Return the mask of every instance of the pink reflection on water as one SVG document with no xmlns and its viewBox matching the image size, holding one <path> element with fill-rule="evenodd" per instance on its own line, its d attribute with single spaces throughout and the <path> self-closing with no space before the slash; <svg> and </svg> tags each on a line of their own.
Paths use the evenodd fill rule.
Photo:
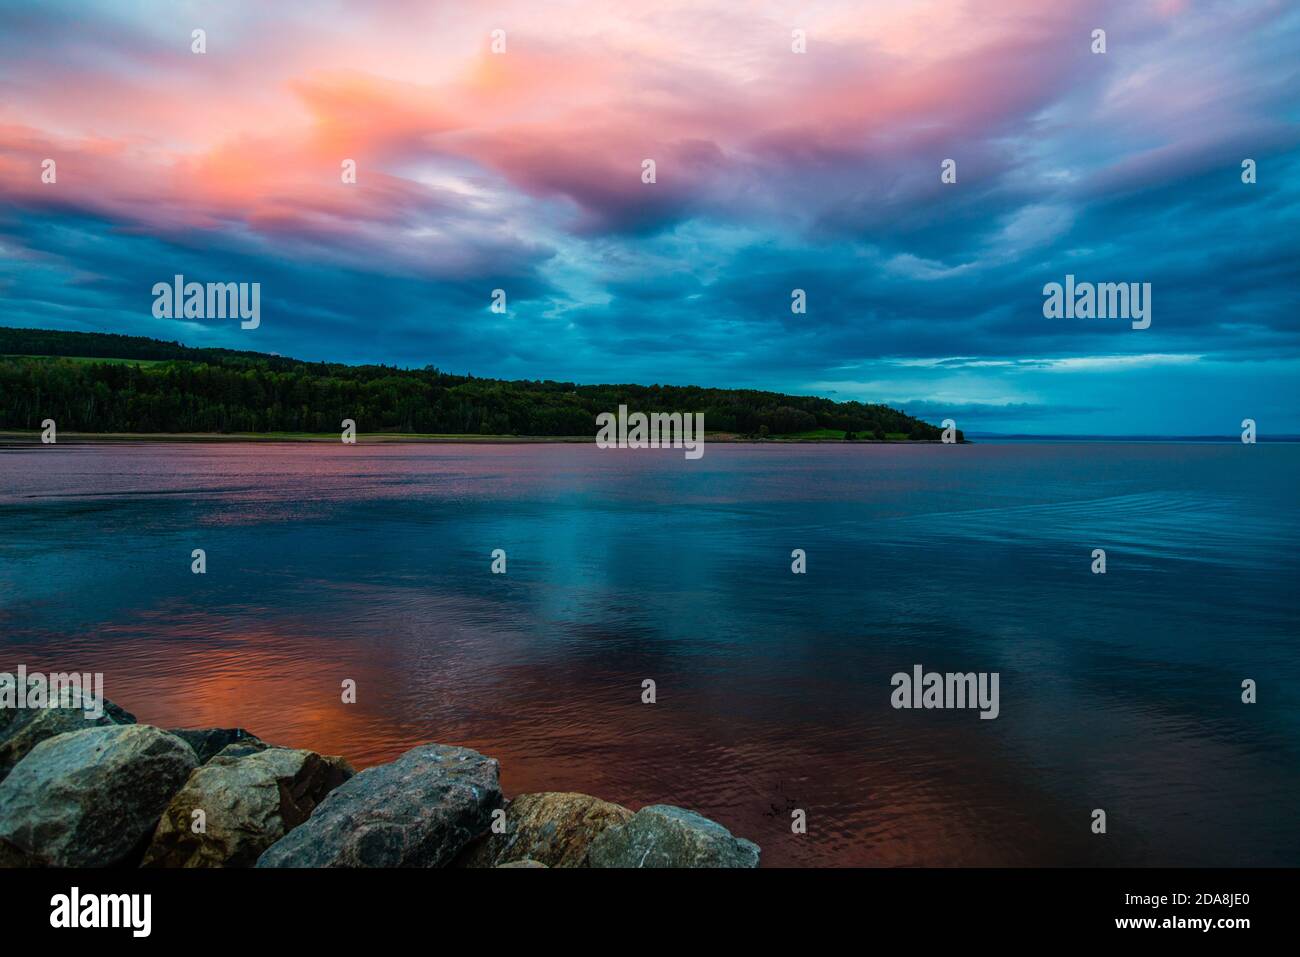
<svg viewBox="0 0 1300 957">
<path fill-rule="evenodd" d="M 1088 761 L 1089 784 L 1122 781 L 1132 817 L 1168 818 L 1162 792 L 1171 781 L 1193 801 L 1213 784 L 1223 805 L 1237 799 L 1227 780 L 1256 766 L 1207 737 L 1200 721 L 1160 724 L 1168 703 L 1136 715 L 1108 690 L 1078 699 L 1104 703 L 1108 721 L 1072 738 L 1079 711 L 1028 729 L 1017 753 L 1001 736 L 1025 725 L 891 716 L 871 683 L 832 686 L 814 663 L 821 654 L 851 666 L 853 649 L 822 638 L 872 639 L 868 622 L 827 618 L 803 628 L 796 593 L 751 593 L 755 556 L 741 549 L 747 537 L 822 534 L 823 552 L 842 544 L 855 558 L 890 534 L 905 548 L 941 547 L 935 528 L 964 546 L 1040 534 L 1075 541 L 1074 528 L 1107 529 L 1111 542 L 1139 538 L 1151 552 L 1205 554 L 1215 535 L 1255 527 L 1226 497 L 1166 489 L 1156 499 L 1130 494 L 1133 464 L 1226 459 L 1235 449 L 1123 449 L 1122 467 L 1056 448 L 848 446 L 767 447 L 714 445 L 687 471 L 678 451 L 611 452 L 590 446 L 338 446 L 291 445 L 82 446 L 0 454 L 0 491 L 6 504 L 69 503 L 60 523 L 33 517 L 33 546 L 78 569 L 69 582 L 87 588 L 99 573 L 87 550 L 112 551 L 155 503 L 197 503 L 184 522 L 324 530 L 297 541 L 299 563 L 273 560 L 259 569 L 285 572 L 251 598 L 239 592 L 216 615 L 188 589 L 142 588 L 140 600 L 112 607 L 86 601 L 65 632 L 48 625 L 61 599 L 28 584 L 0 604 L 0 626 L 18 631 L 3 650 L 35 670 L 103 670 L 109 696 L 147 722 L 166 727 L 243 726 L 271 742 L 343 755 L 362 768 L 429 741 L 468 745 L 500 759 L 506 792 L 576 789 L 635 807 L 661 801 L 695 808 L 763 846 L 765 864 L 1045 864 L 1097 862 L 1098 846 L 1044 769 Z M 418 566 L 454 542 L 462 505 L 481 503 L 524 527 L 533 516 L 520 503 L 562 504 L 532 512 L 590 519 L 571 542 L 556 523 L 540 526 L 534 550 L 549 561 L 514 604 Z M 653 570 L 610 521 L 664 523 L 667 510 L 695 505 L 692 521 L 710 520 L 707 564 L 673 552 L 671 568 L 640 596 L 619 591 Z M 959 590 L 985 640 L 1064 654 L 1024 615 L 999 630 L 1001 615 L 1026 600 L 1016 587 L 978 577 Z M 752 609 L 757 599 L 768 603 L 769 654 L 807 653 L 790 671 L 745 670 L 747 645 L 726 646 L 726 618 Z M 901 576 L 875 608 L 910 640 L 918 620 L 938 629 L 964 622 L 913 599 L 919 581 Z M 675 660 L 667 651 L 681 636 L 660 625 L 663 595 L 694 603 L 702 643 Z M 577 647 L 584 627 L 625 617 L 628 657 Z M 652 662 L 666 698 L 654 708 L 638 702 L 642 662 Z M 790 502 L 872 504 L 871 517 L 821 507 L 809 513 L 767 507 Z M 395 532 L 410 530 L 417 562 L 385 564 Z M 356 543 L 341 562 L 317 565 L 306 560 L 339 539 Z M 1090 757 L 1089 740 L 1108 741 L 1116 728 L 1129 732 L 1125 748 Z M 851 601 L 860 582 L 846 575 L 818 600 Z M 790 809 L 808 812 L 809 835 L 790 834 Z M 339 701 L 345 677 L 358 683 L 357 705 Z M 421 524 L 425 504 L 452 517 L 442 524 Z M 606 577 L 622 555 L 636 577 Z M 1036 673 L 1055 683 L 1063 666 L 1050 660 Z M 342 505 L 373 500 L 382 508 L 349 513 Z M 1129 765 L 1160 769 L 1158 782 L 1133 773 Z M 362 582 L 353 575 L 370 561 L 381 571 Z M 261 529 L 235 540 L 258 548 Z M 172 534 L 164 517 L 145 534 Z M 1056 698 L 1051 689 L 1033 692 L 1047 706 Z"/>
<path fill-rule="evenodd" d="M 243 727 L 273 743 L 342 755 L 359 768 L 392 760 L 414 745 L 434 741 L 468 746 L 500 759 L 506 795 L 548 790 L 583 791 L 636 808 L 654 802 L 692 807 L 762 845 L 765 865 L 881 865 L 1035 863 L 1034 848 L 993 846 L 972 818 L 983 804 L 1008 812 L 994 775 L 958 794 L 947 793 L 932 772 L 964 748 L 960 733 L 922 755 L 901 753 L 896 745 L 870 744 L 853 725 L 831 732 L 784 714 L 774 721 L 749 717 L 726 720 L 686 707 L 645 707 L 625 676 L 570 673 L 563 664 L 495 665 L 486 685 L 471 649 L 424 682 L 403 686 L 404 662 L 382 652 L 324 649 L 312 633 L 280 627 L 214 635 L 202 622 L 171 623 L 157 615 L 149 638 L 131 637 L 110 626 L 97 636 L 65 641 L 57 656 L 45 645 L 14 645 L 8 652 L 33 670 L 61 670 L 74 657 L 81 670 L 105 672 L 107 695 L 146 723 L 164 727 Z M 790 833 L 790 808 L 807 811 L 811 838 Z M 357 681 L 357 704 L 341 703 L 342 678 Z"/>
</svg>

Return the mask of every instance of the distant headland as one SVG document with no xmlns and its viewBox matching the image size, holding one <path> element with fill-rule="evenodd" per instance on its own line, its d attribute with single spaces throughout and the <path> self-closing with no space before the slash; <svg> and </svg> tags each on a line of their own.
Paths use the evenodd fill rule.
<svg viewBox="0 0 1300 957">
<path fill-rule="evenodd" d="M 45 419 L 55 420 L 61 437 L 95 439 L 337 441 L 342 420 L 351 419 L 365 441 L 466 442 L 593 441 L 597 431 L 596 416 L 624 405 L 647 413 L 702 412 L 710 441 L 865 442 L 939 442 L 944 429 L 884 405 L 754 390 L 635 384 L 584 385 L 550 380 L 504 380 L 446 373 L 432 366 L 416 369 L 391 366 L 312 362 L 257 352 L 194 347 L 137 336 L 0 327 L 0 436 L 39 432 Z"/>
</svg>

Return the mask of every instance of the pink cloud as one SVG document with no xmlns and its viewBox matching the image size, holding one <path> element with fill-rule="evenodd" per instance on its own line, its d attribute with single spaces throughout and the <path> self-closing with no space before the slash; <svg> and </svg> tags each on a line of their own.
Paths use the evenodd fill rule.
<svg viewBox="0 0 1300 957">
<path fill-rule="evenodd" d="M 188 20 L 133 32 L 116 19 L 102 50 L 83 34 L 67 41 L 80 59 L 37 76 L 38 55 L 26 53 L 0 72 L 0 90 L 13 91 L 0 128 L 0 198 L 25 204 L 82 208 L 134 228 L 163 231 L 240 230 L 265 241 L 295 237 L 326 249 L 353 239 L 380 242 L 392 256 L 421 229 L 464 241 L 476 220 L 487 233 L 531 204 L 557 201 L 573 213 L 533 209 L 534 222 L 581 233 L 650 229 L 696 213 L 737 220 L 777 214 L 801 221 L 854 204 L 853 196 L 891 196 L 894 203 L 931 194 L 939 160 L 960 153 L 970 172 L 996 175 L 995 143 L 1009 135 L 1024 136 L 1041 113 L 1105 66 L 1086 51 L 1095 5 L 1008 0 L 995 6 L 931 0 L 923 4 L 887 2 L 868 10 L 827 2 L 791 12 L 782 7 L 635 2 L 613 8 L 591 3 L 485 5 L 457 12 L 398 3 L 311 21 L 272 6 L 215 20 L 204 57 L 188 53 Z M 1150 32 L 1181 11 L 1177 4 L 1159 3 L 1148 14 L 1125 7 L 1125 17 Z M 438 186 L 430 168 L 478 178 L 464 193 Z M 60 162 L 57 188 L 39 183 L 39 161 L 49 155 Z M 362 175 L 354 188 L 339 183 L 339 163 L 356 159 Z M 809 53 L 789 52 L 792 24 L 808 29 Z M 488 31 L 508 27 L 508 53 L 489 52 Z M 641 160 L 657 162 L 659 182 L 650 188 L 640 182 Z M 1201 103 L 1184 89 L 1180 103 Z"/>
</svg>

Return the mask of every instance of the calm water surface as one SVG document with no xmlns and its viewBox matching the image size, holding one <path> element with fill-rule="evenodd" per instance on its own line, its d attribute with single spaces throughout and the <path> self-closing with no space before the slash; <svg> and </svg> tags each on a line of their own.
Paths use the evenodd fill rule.
<svg viewBox="0 0 1300 957">
<path fill-rule="evenodd" d="M 888 865 L 1129 864 L 1294 865 L 1300 862 L 1299 445 L 1083 444 L 962 446 L 709 446 L 703 460 L 686 463 L 680 451 L 613 451 L 584 446 L 138 444 L 0 449 L 0 669 L 104 671 L 108 697 L 158 726 L 244 726 L 272 742 L 345 755 L 360 768 L 427 741 L 465 744 L 500 758 L 506 793 L 575 789 L 636 807 L 658 801 L 693 807 L 763 846 L 764 864 Z M 1000 671 L 1001 717 L 980 721 L 975 711 L 893 711 L 889 676 L 920 662 L 929 671 Z M 1089 833 L 1091 809 L 1107 809 L 1109 834 Z M 1259 681 L 1259 704 L 1240 704 L 1240 682 Z M 489 574 L 492 549 L 507 550 L 508 575 Z M 807 810 L 809 834 L 790 834 L 792 808 Z M 1108 575 L 1089 573 L 1094 547 L 1107 549 Z M 808 574 L 790 574 L 791 549 L 807 550 Z M 207 575 L 190 574 L 191 549 L 207 550 Z M 343 679 L 358 681 L 358 704 L 339 702 Z M 658 703 L 640 703 L 644 678 L 656 680 Z"/>
</svg>

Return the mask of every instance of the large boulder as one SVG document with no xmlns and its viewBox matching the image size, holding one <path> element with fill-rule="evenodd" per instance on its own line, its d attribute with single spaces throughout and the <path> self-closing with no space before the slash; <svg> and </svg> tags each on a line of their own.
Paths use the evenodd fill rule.
<svg viewBox="0 0 1300 957">
<path fill-rule="evenodd" d="M 56 693 L 57 705 L 53 707 L 0 708 L 0 782 L 40 742 L 61 734 L 93 727 L 135 723 L 135 717 L 105 699 L 102 703 L 101 713 L 91 717 L 86 716 L 87 707 L 94 704 L 78 687 L 60 687 Z"/>
<path fill-rule="evenodd" d="M 532 859 L 548 867 L 586 867 L 589 847 L 598 835 L 609 827 L 627 822 L 634 815 L 627 808 L 580 793 L 543 792 L 516 796 L 506 807 L 504 833 L 490 833 L 469 849 L 458 863 L 468 867 L 493 867 Z"/>
<path fill-rule="evenodd" d="M 246 745 L 234 743 L 192 773 L 165 810 L 142 863 L 147 867 L 252 867 L 261 853 L 307 819 L 325 796 L 356 773 L 342 758 L 324 757 L 308 750 L 264 749 L 241 755 L 235 752 Z M 195 811 L 203 811 L 204 833 L 194 833 Z"/>
<path fill-rule="evenodd" d="M 589 866 L 604 868 L 752 868 L 758 865 L 760 850 L 756 844 L 734 836 L 723 826 L 692 811 L 670 805 L 653 805 L 641 809 L 625 824 L 609 828 L 596 837 L 589 850 Z"/>
<path fill-rule="evenodd" d="M 473 839 L 489 827 L 492 811 L 502 804 L 497 761 L 470 749 L 439 745 L 426 745 L 411 749 L 394 762 L 364 770 L 330 793 L 307 820 L 270 848 L 259 859 L 257 867 L 444 867 Z"/>
<path fill-rule="evenodd" d="M 1 857 L 11 860 L 15 854 L 34 866 L 95 867 L 136 864 L 162 813 L 197 764 L 193 750 L 177 737 L 152 726 L 134 724 L 96 727 L 58 735 L 36 745 L 0 785 L 0 840 L 9 846 Z"/>
<path fill-rule="evenodd" d="M 242 728 L 226 729 L 216 728 L 206 729 L 174 729 L 169 732 L 188 742 L 196 753 L 200 764 L 206 764 L 230 745 L 242 745 L 245 749 L 240 753 L 250 753 L 257 750 L 263 750 L 269 746 L 254 735 Z"/>
</svg>

